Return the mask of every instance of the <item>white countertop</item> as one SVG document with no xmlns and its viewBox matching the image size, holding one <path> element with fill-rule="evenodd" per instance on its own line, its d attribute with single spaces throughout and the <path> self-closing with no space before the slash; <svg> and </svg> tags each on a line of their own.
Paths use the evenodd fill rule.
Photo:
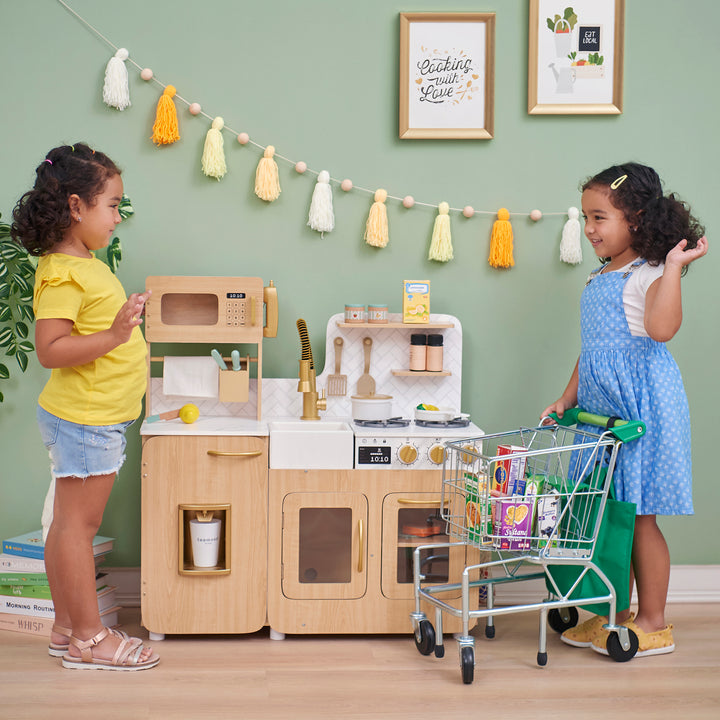
<svg viewBox="0 0 720 720">
<path fill-rule="evenodd" d="M 208 435 L 219 436 L 255 436 L 260 437 L 269 435 L 268 422 L 244 417 L 226 416 L 202 416 L 192 424 L 185 423 L 178 418 L 170 420 L 161 420 L 150 423 L 143 421 L 140 431 L 141 436 L 177 435 L 196 436 Z"/>
</svg>

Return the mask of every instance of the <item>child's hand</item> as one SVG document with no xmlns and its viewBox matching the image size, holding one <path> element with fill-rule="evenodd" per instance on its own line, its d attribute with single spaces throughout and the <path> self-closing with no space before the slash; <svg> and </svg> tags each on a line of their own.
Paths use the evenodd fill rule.
<svg viewBox="0 0 720 720">
<path fill-rule="evenodd" d="M 134 328 L 142 323 L 142 315 L 144 311 L 145 304 L 151 293 L 151 290 L 144 293 L 135 293 L 131 294 L 126 302 L 118 312 L 111 327 L 111 331 L 118 339 L 120 344 L 128 341 Z"/>
<path fill-rule="evenodd" d="M 704 236 L 699 239 L 695 248 L 686 249 L 687 243 L 686 239 L 681 240 L 666 256 L 666 265 L 674 265 L 681 268 L 687 265 L 706 254 L 708 249 L 708 239 Z"/>
<path fill-rule="evenodd" d="M 555 413 L 558 417 L 558 418 L 562 418 L 565 410 L 569 408 L 575 406 L 568 403 L 562 398 L 561 398 L 546 408 L 540 415 L 541 420 L 548 417 L 551 413 Z"/>
</svg>

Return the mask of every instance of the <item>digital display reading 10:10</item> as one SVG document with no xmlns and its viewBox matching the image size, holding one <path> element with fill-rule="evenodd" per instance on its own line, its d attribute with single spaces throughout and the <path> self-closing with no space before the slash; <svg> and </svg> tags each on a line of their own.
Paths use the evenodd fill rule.
<svg viewBox="0 0 720 720">
<path fill-rule="evenodd" d="M 246 293 L 242 292 L 230 292 L 226 293 L 226 298 L 229 299 L 245 299 L 246 297 Z"/>
</svg>

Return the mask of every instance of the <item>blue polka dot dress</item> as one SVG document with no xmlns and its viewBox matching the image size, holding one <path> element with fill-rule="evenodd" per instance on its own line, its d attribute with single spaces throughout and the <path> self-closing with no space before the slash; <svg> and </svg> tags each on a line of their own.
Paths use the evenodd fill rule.
<svg viewBox="0 0 720 720">
<path fill-rule="evenodd" d="M 623 289 L 632 272 L 645 261 L 638 261 L 627 272 L 593 273 L 581 297 L 581 351 L 579 361 L 578 407 L 597 414 L 644 421 L 647 427 L 646 436 L 622 446 L 614 474 L 617 499 L 637 504 L 637 515 L 673 515 L 692 514 L 690 426 L 688 404 L 679 369 L 665 345 L 649 338 L 631 335 L 623 307 Z"/>
</svg>

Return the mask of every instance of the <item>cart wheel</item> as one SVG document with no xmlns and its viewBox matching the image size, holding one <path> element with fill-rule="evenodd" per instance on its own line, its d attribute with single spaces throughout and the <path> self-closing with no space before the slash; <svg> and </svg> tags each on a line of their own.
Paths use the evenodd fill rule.
<svg viewBox="0 0 720 720">
<path fill-rule="evenodd" d="M 434 653 L 436 658 L 443 658 L 445 653 L 445 646 L 443 645 L 436 645 L 434 649 Z"/>
<path fill-rule="evenodd" d="M 614 660 L 618 662 L 626 662 L 632 659 L 638 651 L 639 643 L 637 635 L 630 628 L 628 631 L 629 636 L 630 646 L 627 650 L 623 649 L 617 632 L 610 632 L 607 641 L 607 646 L 608 655 Z"/>
<path fill-rule="evenodd" d="M 461 648 L 461 665 L 462 679 L 464 684 L 470 684 L 473 682 L 474 672 L 474 647 L 466 646 Z"/>
<path fill-rule="evenodd" d="M 434 629 L 429 620 L 422 620 L 419 624 L 414 636 L 416 647 L 422 655 L 428 655 L 432 653 L 435 647 L 436 642 Z"/>
<path fill-rule="evenodd" d="M 563 633 L 564 631 L 577 625 L 579 617 L 578 611 L 574 606 L 560 609 L 554 608 L 548 611 L 548 623 L 552 629 L 558 633 Z"/>
<path fill-rule="evenodd" d="M 494 625 L 486 625 L 485 630 L 485 634 L 486 638 L 491 639 L 495 638 L 495 634 L 496 630 Z"/>
<path fill-rule="evenodd" d="M 540 666 L 545 666 L 547 663 L 547 652 L 538 652 L 537 657 L 537 664 Z"/>
</svg>

